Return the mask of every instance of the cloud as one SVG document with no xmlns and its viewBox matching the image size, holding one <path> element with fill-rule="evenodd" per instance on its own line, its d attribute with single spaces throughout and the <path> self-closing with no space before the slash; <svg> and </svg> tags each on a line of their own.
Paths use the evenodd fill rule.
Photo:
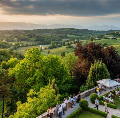
<svg viewBox="0 0 120 120">
<path fill-rule="evenodd" d="M 20 15 L 57 15 L 55 14 L 63 15 L 80 16 L 101 16 L 113 14 L 120 14 L 120 9 L 119 4 L 120 6 L 120 0 L 0 0 L 0 6 L 3 12 L 3 14 Z"/>
</svg>

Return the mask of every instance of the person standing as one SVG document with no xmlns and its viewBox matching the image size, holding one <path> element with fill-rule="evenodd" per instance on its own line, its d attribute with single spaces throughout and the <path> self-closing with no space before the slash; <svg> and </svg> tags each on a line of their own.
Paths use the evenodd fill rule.
<svg viewBox="0 0 120 120">
<path fill-rule="evenodd" d="M 79 102 L 81 98 L 81 93 L 80 90 L 77 96 L 77 101 L 79 104 Z"/>
<path fill-rule="evenodd" d="M 71 109 L 72 107 L 73 109 L 72 104 L 72 99 L 70 94 L 69 100 Z"/>
<path fill-rule="evenodd" d="M 96 98 L 95 103 L 96 106 L 93 108 L 97 108 L 98 111 L 99 102 L 98 98 Z"/>
<path fill-rule="evenodd" d="M 100 93 L 99 85 L 97 88 L 98 97 Z"/>
<path fill-rule="evenodd" d="M 104 103 L 105 109 L 105 113 L 107 109 L 107 113 L 110 113 L 108 111 L 106 99 Z"/>
<path fill-rule="evenodd" d="M 56 109 L 56 118 L 58 116 L 59 104 L 57 102 Z"/>
<path fill-rule="evenodd" d="M 49 110 L 50 116 L 51 119 L 53 116 L 53 110 L 51 106 Z"/>
<path fill-rule="evenodd" d="M 59 118 L 62 118 L 62 106 L 60 105 L 58 110 Z"/>
<path fill-rule="evenodd" d="M 47 111 L 47 118 L 50 118 L 49 108 Z"/>
<path fill-rule="evenodd" d="M 67 106 L 68 102 L 66 98 L 64 98 L 64 101 L 66 105 L 65 110 L 66 112 L 67 110 Z"/>
<path fill-rule="evenodd" d="M 62 106 L 63 112 L 63 116 L 65 113 L 65 109 L 66 105 L 64 101 L 63 100 Z"/>
<path fill-rule="evenodd" d="M 73 98 L 73 102 L 75 106 L 76 100 L 76 96 L 74 94 Z"/>
</svg>

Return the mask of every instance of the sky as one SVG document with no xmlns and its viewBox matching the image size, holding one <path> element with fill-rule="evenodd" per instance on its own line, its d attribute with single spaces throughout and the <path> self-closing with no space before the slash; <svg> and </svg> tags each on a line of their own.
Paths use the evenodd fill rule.
<svg viewBox="0 0 120 120">
<path fill-rule="evenodd" d="M 54 24 L 75 25 L 81 25 L 85 27 L 87 27 L 93 25 L 110 25 L 118 27 L 120 27 L 120 0 L 0 0 L 0 22 L 19 22 L 26 23 L 41 24 L 45 24 L 49 25 Z"/>
</svg>

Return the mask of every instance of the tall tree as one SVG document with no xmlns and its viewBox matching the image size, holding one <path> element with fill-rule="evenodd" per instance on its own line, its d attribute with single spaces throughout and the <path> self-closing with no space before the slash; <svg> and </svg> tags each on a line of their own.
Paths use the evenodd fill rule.
<svg viewBox="0 0 120 120">
<path fill-rule="evenodd" d="M 8 71 L 3 69 L 0 69 L 0 95 L 2 98 L 2 103 L 3 101 L 2 106 L 2 119 L 4 116 L 4 106 L 5 98 L 7 98 L 8 97 L 11 84 L 12 82 L 13 84 L 13 79 L 10 78 L 8 74 Z"/>
<path fill-rule="evenodd" d="M 108 78 L 110 78 L 110 76 L 106 66 L 103 62 L 102 64 L 102 61 L 95 61 L 94 64 L 91 64 L 91 69 L 90 67 L 89 75 L 88 75 L 86 84 L 88 87 L 89 88 L 95 87 L 97 85 L 97 81 L 100 80 Z"/>
<path fill-rule="evenodd" d="M 79 87 L 84 84 L 86 83 L 86 81 L 90 68 L 91 64 L 94 64 L 95 59 L 97 62 L 98 60 L 100 61 L 102 60 L 103 64 L 104 62 L 110 74 L 110 78 L 112 79 L 120 77 L 120 71 L 119 73 L 120 63 L 120 56 L 119 56 L 117 51 L 116 50 L 113 46 L 108 46 L 105 48 L 100 45 L 102 44 L 97 44 L 94 42 L 90 42 L 92 43 L 82 46 L 82 44 L 80 43 L 78 43 L 75 51 L 75 55 L 78 56 L 78 59 L 76 63 L 75 62 L 74 71 L 74 78 L 76 79 L 74 79 L 76 83 Z"/>
</svg>

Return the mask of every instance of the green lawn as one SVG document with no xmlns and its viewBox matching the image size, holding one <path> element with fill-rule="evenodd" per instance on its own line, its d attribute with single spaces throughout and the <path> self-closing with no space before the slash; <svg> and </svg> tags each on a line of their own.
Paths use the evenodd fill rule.
<svg viewBox="0 0 120 120">
<path fill-rule="evenodd" d="M 62 52 L 68 53 L 69 52 L 74 52 L 74 48 L 66 48 L 66 46 L 61 46 L 63 47 L 60 47 L 52 49 L 45 49 L 47 50 L 44 49 L 41 53 L 44 55 L 48 55 L 48 50 L 50 50 L 50 54 L 55 55 L 61 55 Z"/>
<path fill-rule="evenodd" d="M 21 47 L 15 50 L 16 51 L 20 53 L 25 54 L 27 50 L 28 49 L 32 48 L 36 48 L 36 47 L 40 49 L 40 45 L 36 45 L 38 46 L 33 46 Z M 41 45 L 41 47 L 45 47 L 49 45 Z"/>
<path fill-rule="evenodd" d="M 67 37 L 71 37 L 69 38 L 75 37 L 79 37 L 79 36 L 67 34 Z"/>
<path fill-rule="evenodd" d="M 78 118 L 105 118 L 102 116 L 98 115 L 94 113 L 92 113 L 88 111 L 83 111 L 85 112 L 81 112 L 79 116 L 75 117 Z"/>
<path fill-rule="evenodd" d="M 117 106 L 118 109 L 120 109 L 120 101 L 119 96 L 115 96 L 114 101 L 114 102 Z"/>
<path fill-rule="evenodd" d="M 104 39 L 100 40 L 97 40 L 93 42 L 100 43 L 107 43 L 108 46 L 112 46 L 115 47 L 119 54 L 120 54 L 120 41 L 119 40 L 109 39 Z"/>
</svg>

